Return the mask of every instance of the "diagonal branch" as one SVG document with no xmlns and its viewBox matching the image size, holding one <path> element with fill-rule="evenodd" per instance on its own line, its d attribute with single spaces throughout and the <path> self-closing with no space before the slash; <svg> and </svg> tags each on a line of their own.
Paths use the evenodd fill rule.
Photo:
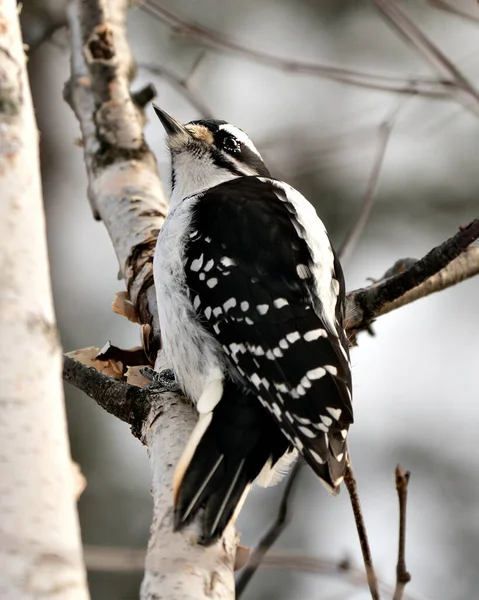
<svg viewBox="0 0 479 600">
<path fill-rule="evenodd" d="M 350 463 L 347 464 L 344 480 L 350 499 L 359 538 L 368 584 L 370 591 L 372 600 L 380 600 L 379 588 L 369 544 L 366 527 L 364 521 L 361 505 L 358 494 L 356 481 L 352 467 Z"/>
<path fill-rule="evenodd" d="M 476 24 L 476 26 L 479 22 L 479 16 L 474 15 L 453 5 L 453 3 L 446 0 L 425 0 L 433 7 L 438 9 L 449 13 L 462 18 Z"/>
<path fill-rule="evenodd" d="M 251 61 L 289 73 L 315 76 L 363 88 L 409 95 L 420 95 L 442 99 L 451 97 L 451 83 L 438 80 L 417 77 L 410 80 L 383 76 L 316 63 L 292 60 L 257 50 L 241 44 L 216 31 L 190 23 L 164 7 L 155 0 L 146 0 L 140 5 L 143 9 L 165 23 L 176 32 L 196 40 L 210 49 L 231 52 Z"/>
<path fill-rule="evenodd" d="M 458 92 L 457 99 L 476 115 L 479 115 L 479 92 L 463 74 L 452 62 L 420 29 L 392 0 L 374 0 L 374 3 L 383 16 L 401 36 L 415 48 L 445 80 L 444 83 L 449 85 Z M 461 92 L 465 92 L 473 102 L 466 102 Z"/>
<path fill-rule="evenodd" d="M 464 253 L 465 249 L 479 237 L 479 219 L 476 219 L 453 236 L 432 250 L 424 257 L 402 272 L 368 287 L 350 292 L 347 297 L 346 318 L 346 329 L 351 333 L 367 328 L 373 319 L 413 300 L 447 287 L 474 275 L 479 271 L 479 250 L 471 247 L 468 252 Z"/>
<path fill-rule="evenodd" d="M 143 422 L 146 418 L 151 408 L 144 390 L 118 379 L 111 377 L 68 356 L 63 356 L 63 379 L 77 388 L 93 399 L 105 410 L 133 427 L 133 433 L 138 437 Z"/>
<path fill-rule="evenodd" d="M 288 478 L 281 500 L 277 515 L 275 521 L 261 538 L 257 546 L 252 552 L 248 561 L 237 581 L 236 586 L 236 599 L 240 598 L 245 589 L 261 564 L 264 560 L 267 553 L 290 522 L 291 517 L 290 506 L 291 495 L 297 484 L 299 474 L 304 464 L 303 460 L 298 460 Z"/>
</svg>

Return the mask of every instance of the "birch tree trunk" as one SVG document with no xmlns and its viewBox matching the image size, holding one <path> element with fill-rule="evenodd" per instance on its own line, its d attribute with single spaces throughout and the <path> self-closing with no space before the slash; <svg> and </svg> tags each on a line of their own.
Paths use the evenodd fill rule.
<svg viewBox="0 0 479 600">
<path fill-rule="evenodd" d="M 70 457 L 61 379 L 61 350 L 57 333 L 50 285 L 39 167 L 38 138 L 27 76 L 16 0 L 0 0 L 0 599 L 5 600 L 32 600 L 40 598 L 70 600 L 87 600 L 88 596 L 75 501 L 74 474 Z"/>
</svg>

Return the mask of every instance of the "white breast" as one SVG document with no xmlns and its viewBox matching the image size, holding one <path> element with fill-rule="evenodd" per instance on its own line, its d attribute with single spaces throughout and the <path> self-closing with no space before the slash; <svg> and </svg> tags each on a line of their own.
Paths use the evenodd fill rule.
<svg viewBox="0 0 479 600">
<path fill-rule="evenodd" d="M 192 210 L 197 200 L 196 196 L 185 200 L 174 208 L 167 218 L 158 238 L 153 265 L 162 343 L 162 349 L 176 376 L 179 384 L 185 392 L 193 401 L 198 402 L 208 383 L 221 377 L 221 370 L 219 360 L 218 344 L 210 334 L 201 326 L 188 296 L 183 263 L 183 250 L 190 228 Z"/>
</svg>

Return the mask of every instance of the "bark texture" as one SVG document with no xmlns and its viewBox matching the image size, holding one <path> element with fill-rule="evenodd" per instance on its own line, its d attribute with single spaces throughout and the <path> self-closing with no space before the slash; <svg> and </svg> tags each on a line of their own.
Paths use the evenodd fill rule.
<svg viewBox="0 0 479 600">
<path fill-rule="evenodd" d="M 70 457 L 61 379 L 62 355 L 56 328 L 50 283 L 39 167 L 38 138 L 26 70 L 24 52 L 18 20 L 18 9 L 16 0 L 0 0 L 0 382 L 0 599 L 5 600 L 32 600 L 40 598 L 71 600 L 88 600 L 75 498 L 74 472 Z"/>
<path fill-rule="evenodd" d="M 154 363 L 160 346 L 156 299 L 152 275 L 152 261 L 157 236 L 165 218 L 167 206 L 154 159 L 143 137 L 144 114 L 137 100 L 144 94 L 136 94 L 134 100 L 129 91 L 129 83 L 134 67 L 125 32 L 125 16 L 128 5 L 127 0 L 74 0 L 70 5 L 69 14 L 72 54 L 72 76 L 65 88 L 65 96 L 78 118 L 83 136 L 84 156 L 89 178 L 89 197 L 95 216 L 105 223 L 119 260 L 120 272 L 126 283 L 129 295 L 142 325 L 145 350 Z M 147 447 L 151 462 L 154 511 L 146 561 L 145 576 L 141 591 L 141 600 L 196 600 L 215 599 L 230 600 L 234 598 L 234 581 L 233 574 L 236 539 L 234 527 L 229 527 L 221 540 L 209 549 L 196 544 L 198 534 L 194 525 L 178 533 L 173 533 L 171 513 L 173 472 L 197 418 L 196 411 L 178 395 L 169 393 L 162 399 L 152 403 L 144 422 L 140 436 Z"/>
</svg>

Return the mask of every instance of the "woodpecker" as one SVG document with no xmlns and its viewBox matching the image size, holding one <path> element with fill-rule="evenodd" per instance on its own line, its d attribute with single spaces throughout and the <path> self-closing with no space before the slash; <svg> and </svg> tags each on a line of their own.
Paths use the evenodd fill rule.
<svg viewBox="0 0 479 600">
<path fill-rule="evenodd" d="M 197 517 L 201 524 L 199 542 L 205 545 L 215 542 L 238 512 L 253 481 L 265 486 L 278 481 L 299 453 L 331 492 L 337 493 L 346 468 L 348 427 L 353 423 L 351 374 L 347 338 L 344 328 L 345 288 L 342 270 L 324 226 L 312 205 L 292 186 L 272 178 L 253 142 L 242 130 L 224 121 L 205 119 L 182 124 L 155 105 L 155 111 L 165 129 L 171 158 L 171 193 L 169 213 L 159 234 L 154 261 L 154 275 L 164 356 L 174 371 L 179 386 L 195 404 L 200 417 L 174 474 L 174 527 L 178 530 Z"/>
</svg>

